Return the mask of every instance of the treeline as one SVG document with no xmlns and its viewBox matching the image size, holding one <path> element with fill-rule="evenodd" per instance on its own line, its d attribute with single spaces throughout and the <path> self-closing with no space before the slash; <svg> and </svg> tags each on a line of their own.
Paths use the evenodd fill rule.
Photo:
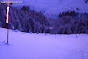
<svg viewBox="0 0 88 59">
<path fill-rule="evenodd" d="M 47 34 L 49 23 L 47 19 L 43 14 L 44 13 L 33 11 L 35 10 L 30 10 L 28 6 L 23 6 L 23 7 L 19 9 L 16 7 L 11 7 L 10 5 L 10 10 L 9 14 L 10 12 L 9 17 L 9 29 L 16 30 L 16 29 L 23 32 L 27 32 L 40 33 L 46 32 Z M 6 6 L 8 5 L 4 4 L 1 4 L 0 7 L 0 26 L 4 28 L 6 28 L 7 27 L 6 22 Z"/>
<path fill-rule="evenodd" d="M 88 17 L 78 18 L 70 16 L 64 16 L 57 21 L 55 26 L 53 26 L 53 28 L 50 32 L 50 33 L 55 34 L 82 34 L 80 33 L 88 34 Z"/>
<path fill-rule="evenodd" d="M 68 11 L 59 12 L 61 13 L 57 16 L 60 18 L 62 18 L 64 16 L 70 16 L 80 18 L 84 17 L 88 17 L 88 13 L 84 12 L 85 13 L 80 13 L 73 11 L 75 10 L 71 11 L 68 10 Z M 79 9 L 78 7 L 77 10 Z"/>
<path fill-rule="evenodd" d="M 22 32 L 25 32 L 30 33 L 28 32 L 37 33 L 43 33 L 58 34 L 78 34 L 83 33 L 87 34 L 88 32 L 88 17 L 83 17 L 77 18 L 76 15 L 77 17 L 77 13 L 75 13 L 75 11 L 68 12 L 64 12 L 59 14 L 60 18 L 55 20 L 56 19 L 49 19 L 45 17 L 41 11 L 39 12 L 34 11 L 36 10 L 29 10 L 31 9 L 27 6 L 24 6 L 19 9 L 16 7 L 12 7 L 10 6 L 9 25 L 9 29 L 16 30 L 16 29 Z M 5 4 L 0 4 L 0 27 L 7 28 L 6 21 L 6 11 L 7 7 L 6 9 L 7 5 Z"/>
</svg>

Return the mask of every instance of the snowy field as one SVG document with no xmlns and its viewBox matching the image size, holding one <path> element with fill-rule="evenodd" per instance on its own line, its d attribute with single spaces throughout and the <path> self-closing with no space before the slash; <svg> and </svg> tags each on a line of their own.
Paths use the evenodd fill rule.
<svg viewBox="0 0 88 59">
<path fill-rule="evenodd" d="M 43 34 L 29 33 L 25 33 L 17 31 L 14 31 L 10 30 L 9 33 L 9 44 L 6 44 L 6 33 L 7 35 L 6 29 L 0 28 L 0 59 L 88 59 L 88 35 L 86 34 L 76 34 L 68 35 L 64 35 L 56 34 L 58 35 L 52 34 Z"/>
</svg>

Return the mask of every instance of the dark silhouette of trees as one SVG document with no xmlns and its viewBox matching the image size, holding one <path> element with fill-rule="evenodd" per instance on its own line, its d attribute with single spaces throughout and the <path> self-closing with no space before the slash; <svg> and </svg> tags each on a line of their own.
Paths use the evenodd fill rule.
<svg viewBox="0 0 88 59">
<path fill-rule="evenodd" d="M 74 11 L 66 11 L 61 13 L 61 11 L 58 17 L 67 16 L 77 16 L 79 14 L 77 13 L 73 10 Z"/>
<path fill-rule="evenodd" d="M 29 11 L 29 6 L 23 6 L 21 9 L 21 10 L 28 11 Z"/>
<path fill-rule="evenodd" d="M 84 0 L 86 4 L 87 2 L 88 4 L 88 0 Z"/>
</svg>

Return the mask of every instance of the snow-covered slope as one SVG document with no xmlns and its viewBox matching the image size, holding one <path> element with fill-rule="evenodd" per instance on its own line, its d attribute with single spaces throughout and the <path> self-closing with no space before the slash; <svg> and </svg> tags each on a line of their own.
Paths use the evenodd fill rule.
<svg viewBox="0 0 88 59">
<path fill-rule="evenodd" d="M 65 35 L 61 35 L 57 34 L 59 35 L 45 34 L 28 33 L 24 33 L 17 31 L 19 32 L 15 32 L 11 30 L 9 32 L 9 44 L 5 44 L 6 40 L 6 29 L 0 28 L 0 59 L 88 59 L 88 35 L 84 34 L 80 34 L 79 36 L 79 34 Z"/>
<path fill-rule="evenodd" d="M 25 5 L 29 5 L 31 7 L 34 7 L 34 9 L 38 11 L 42 10 L 45 11 L 45 15 L 47 15 L 49 17 L 57 17 L 60 12 L 69 10 L 73 10 L 77 11 L 76 7 L 77 8 L 79 8 L 79 11 L 77 12 L 88 12 L 88 3 L 84 3 L 86 2 L 83 0 L 18 0 L 20 1 L 16 0 L 9 0 L 12 1 L 19 1 L 17 2 L 22 1 L 22 4 L 16 4 L 12 5 L 15 6 L 20 5 L 18 6 Z M 8 0 L 3 0 L 6 1 Z M 32 8 L 32 9 L 33 9 L 33 8 Z"/>
</svg>

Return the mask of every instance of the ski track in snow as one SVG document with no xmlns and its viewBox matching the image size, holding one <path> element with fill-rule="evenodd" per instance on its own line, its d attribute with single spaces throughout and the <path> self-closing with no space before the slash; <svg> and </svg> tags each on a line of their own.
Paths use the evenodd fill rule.
<svg viewBox="0 0 88 59">
<path fill-rule="evenodd" d="M 79 34 L 65 35 L 55 34 L 57 35 L 53 34 L 46 34 L 44 33 L 45 34 L 38 33 L 40 34 L 32 33 L 28 33 L 18 32 L 20 31 L 16 32 L 15 32 L 11 30 L 9 30 L 9 44 L 6 44 L 6 33 L 7 33 L 6 29 L 0 28 L 0 59 L 80 59 L 85 58 L 83 59 L 88 59 L 88 35 L 86 34 Z"/>
</svg>

